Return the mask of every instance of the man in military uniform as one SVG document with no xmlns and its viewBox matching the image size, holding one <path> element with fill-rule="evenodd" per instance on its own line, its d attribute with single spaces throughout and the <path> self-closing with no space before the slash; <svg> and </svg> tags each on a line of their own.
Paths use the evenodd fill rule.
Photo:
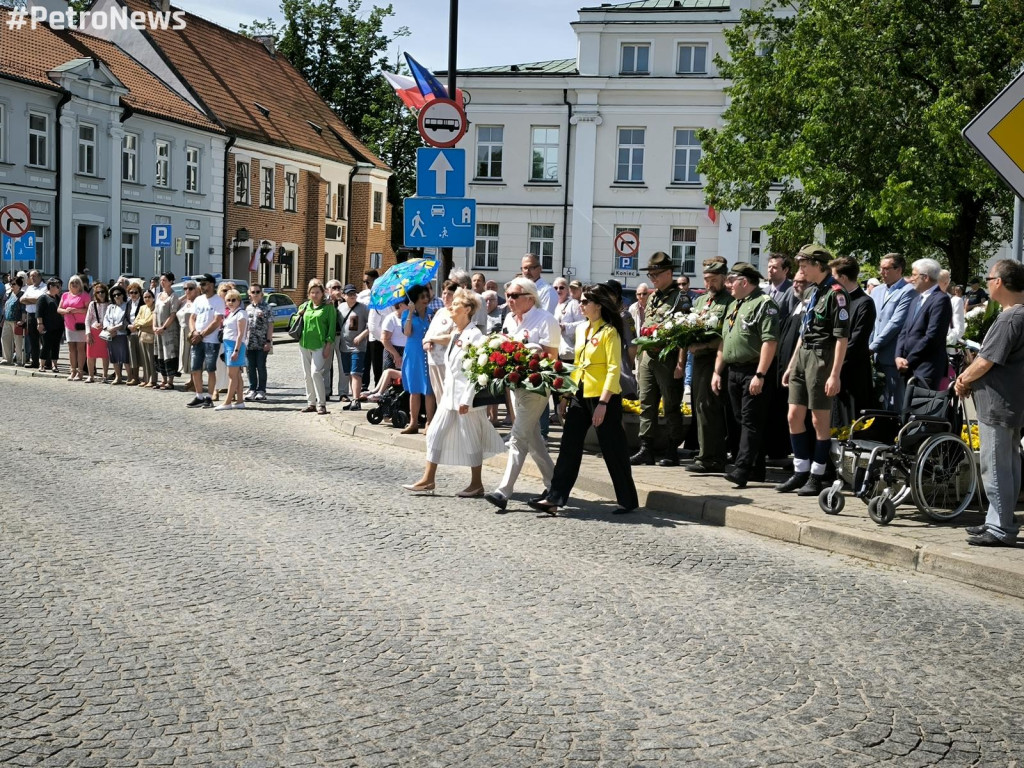
<svg viewBox="0 0 1024 768">
<path fill-rule="evenodd" d="M 694 356 L 691 389 L 694 419 L 697 424 L 699 451 L 695 462 L 686 469 L 690 472 L 701 473 L 717 473 L 724 472 L 727 459 L 727 446 L 728 426 L 725 401 L 711 389 L 718 348 L 722 340 L 719 335 L 714 340 L 689 347 Z M 720 332 L 731 297 L 725 289 L 725 279 L 728 272 L 727 261 L 720 256 L 704 261 L 703 268 L 705 291 L 694 304 L 694 313 L 715 318 Z"/>
<path fill-rule="evenodd" d="M 779 331 L 779 306 L 758 286 L 763 277 L 750 263 L 737 262 L 726 277 L 726 286 L 733 299 L 727 310 L 711 385 L 716 394 L 721 393 L 724 383 L 732 408 L 732 418 L 739 423 L 739 446 L 732 471 L 724 476 L 739 489 L 745 487 L 749 479 L 763 482 L 765 478 L 765 458 L 764 437 L 775 385 L 766 378 L 775 355 Z"/>
<path fill-rule="evenodd" d="M 664 362 L 646 351 L 639 353 L 637 360 L 637 378 L 641 408 L 639 433 L 641 446 L 639 451 L 631 457 L 631 463 L 664 466 L 678 466 L 677 450 L 684 437 L 681 405 L 683 393 L 686 349 L 674 350 Z M 674 313 L 681 310 L 683 295 L 674 279 L 671 257 L 663 252 L 655 252 L 647 265 L 647 276 L 654 291 L 648 300 L 642 329 L 661 324 Z M 661 428 L 658 417 L 659 404 L 663 399 L 666 425 Z"/>
<path fill-rule="evenodd" d="M 799 271 L 810 283 L 808 305 L 802 321 L 801 337 L 787 369 L 783 375 L 782 384 L 789 387 L 789 428 L 794 458 L 794 474 L 775 489 L 780 492 L 797 491 L 800 496 L 818 495 L 824 486 L 824 475 L 828 463 L 830 446 L 830 417 L 833 399 L 840 390 L 840 375 L 848 344 L 850 315 L 848 294 L 832 276 L 829 270 L 832 254 L 821 245 L 812 244 L 803 246 L 797 256 Z M 806 431 L 806 413 L 811 409 L 814 433 Z"/>
</svg>

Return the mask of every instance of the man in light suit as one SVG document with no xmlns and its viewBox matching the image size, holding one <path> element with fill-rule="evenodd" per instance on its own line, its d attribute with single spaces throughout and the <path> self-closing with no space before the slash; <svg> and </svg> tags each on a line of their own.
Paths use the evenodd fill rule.
<svg viewBox="0 0 1024 768">
<path fill-rule="evenodd" d="M 952 307 L 949 297 L 940 291 L 938 285 L 941 266 L 935 259 L 919 259 L 912 264 L 911 282 L 915 285 L 916 297 L 911 305 L 911 317 L 900 332 L 897 341 L 895 363 L 901 375 L 908 378 L 912 376 L 929 389 L 938 390 L 942 379 L 948 375 L 949 365 L 946 350 L 946 339 L 952 316 Z"/>
<path fill-rule="evenodd" d="M 869 351 L 873 353 L 876 369 L 883 372 L 885 379 L 883 406 L 886 410 L 898 412 L 902 405 L 905 388 L 905 380 L 898 372 L 895 360 L 896 345 L 900 331 L 907 321 L 911 305 L 917 296 L 914 287 L 903 278 L 906 264 L 903 255 L 896 253 L 888 253 L 880 261 L 880 270 L 885 287 L 880 286 L 870 294 L 876 308 L 876 321 L 869 343 Z"/>
</svg>

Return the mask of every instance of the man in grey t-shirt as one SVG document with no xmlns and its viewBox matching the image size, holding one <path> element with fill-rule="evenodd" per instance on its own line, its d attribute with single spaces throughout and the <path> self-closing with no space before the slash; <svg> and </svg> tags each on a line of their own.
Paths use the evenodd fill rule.
<svg viewBox="0 0 1024 768">
<path fill-rule="evenodd" d="M 1001 311 L 985 338 L 977 358 L 955 381 L 955 392 L 962 397 L 973 392 L 978 414 L 982 479 L 990 502 L 984 525 L 967 528 L 968 544 L 976 546 L 1016 546 L 1020 526 L 1014 521 L 1014 508 L 1021 489 L 1021 457 L 1020 432 L 1024 424 L 1024 389 L 1020 385 L 1024 375 L 1024 265 L 1011 260 L 1001 260 L 992 266 L 986 279 L 992 300 L 1000 304 Z"/>
<path fill-rule="evenodd" d="M 352 284 L 344 285 L 344 302 L 339 304 L 337 309 L 339 326 L 338 351 L 344 373 L 348 376 L 350 387 L 350 402 L 343 406 L 343 410 L 360 410 L 361 406 L 359 399 L 362 393 L 362 377 L 369 333 L 368 328 L 369 309 L 366 305 L 359 302 L 357 289 Z"/>
</svg>

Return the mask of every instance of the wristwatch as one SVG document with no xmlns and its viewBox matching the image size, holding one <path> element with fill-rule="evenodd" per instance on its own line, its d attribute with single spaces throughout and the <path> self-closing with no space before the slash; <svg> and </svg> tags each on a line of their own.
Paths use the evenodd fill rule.
<svg viewBox="0 0 1024 768">
<path fill-rule="evenodd" d="M 754 376 L 759 379 L 763 379 L 765 378 L 765 374 L 760 372 L 755 372 Z"/>
</svg>

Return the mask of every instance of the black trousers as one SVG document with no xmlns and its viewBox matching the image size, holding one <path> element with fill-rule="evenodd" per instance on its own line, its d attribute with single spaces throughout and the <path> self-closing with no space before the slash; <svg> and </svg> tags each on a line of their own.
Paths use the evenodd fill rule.
<svg viewBox="0 0 1024 768">
<path fill-rule="evenodd" d="M 42 360 L 51 361 L 54 366 L 59 358 L 64 329 L 61 327 L 51 330 L 47 330 L 40 336 L 40 348 L 39 355 Z"/>
<path fill-rule="evenodd" d="M 40 351 L 42 336 L 38 329 L 36 314 L 25 312 L 26 328 L 25 352 L 24 354 L 26 362 L 30 362 L 33 368 L 39 368 Z"/>
<path fill-rule="evenodd" d="M 363 382 L 363 389 L 368 391 L 371 387 L 371 370 L 373 383 L 374 387 L 382 375 L 384 347 L 382 342 L 378 341 L 368 341 L 366 353 L 364 359 Z"/>
<path fill-rule="evenodd" d="M 728 366 L 727 379 L 727 390 L 732 413 L 739 425 L 739 440 L 734 462 L 736 468 L 748 472 L 765 468 L 766 449 L 765 434 L 775 389 L 774 382 L 766 376 L 761 394 L 755 396 L 750 394 L 749 386 L 757 369 L 757 364 Z"/>
<path fill-rule="evenodd" d="M 565 506 L 579 474 L 585 439 L 592 422 L 593 413 L 599 398 L 582 398 L 577 394 L 567 407 L 559 451 L 547 500 L 558 506 Z M 605 409 L 605 418 L 596 431 L 605 464 L 613 483 L 617 504 L 630 511 L 638 506 L 638 496 L 631 472 L 630 453 L 622 423 L 621 395 L 613 395 Z"/>
</svg>

